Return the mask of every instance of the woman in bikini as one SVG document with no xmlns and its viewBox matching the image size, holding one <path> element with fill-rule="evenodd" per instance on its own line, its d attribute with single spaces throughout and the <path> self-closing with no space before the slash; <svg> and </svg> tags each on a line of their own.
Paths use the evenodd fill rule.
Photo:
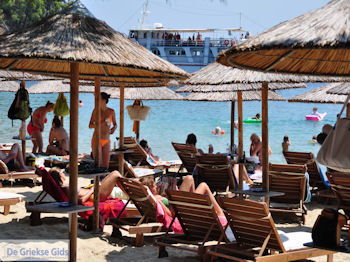
<svg viewBox="0 0 350 262">
<path fill-rule="evenodd" d="M 119 172 L 118 171 L 114 171 L 110 173 L 101 181 L 99 190 L 100 202 L 101 202 L 105 201 L 111 194 L 113 190 L 117 183 L 117 178 L 121 176 Z M 51 168 L 49 172 L 52 177 L 55 181 L 62 189 L 67 196 L 69 196 L 69 184 L 66 183 L 66 177 L 63 171 L 57 168 Z M 82 203 L 93 200 L 94 187 L 91 187 L 87 188 L 78 188 L 78 203 Z"/>
<path fill-rule="evenodd" d="M 62 125 L 60 119 L 56 116 L 55 116 L 52 122 L 52 127 L 50 131 L 49 140 L 49 144 L 47 148 L 46 154 L 49 155 L 53 154 L 56 155 L 62 156 L 69 155 L 69 139 L 68 135 L 66 131 Z"/>
<path fill-rule="evenodd" d="M 43 154 L 43 142 L 42 133 L 44 129 L 44 126 L 47 121 L 46 117 L 47 113 L 52 112 L 54 108 L 54 104 L 49 101 L 48 101 L 45 106 L 40 107 L 36 109 L 32 115 L 31 121 L 29 123 L 27 127 L 27 131 L 30 136 L 32 136 L 33 148 L 32 153 L 37 154 L 35 153 Z"/>
<path fill-rule="evenodd" d="M 94 132 L 92 139 L 92 150 L 94 159 L 98 152 L 100 161 L 100 166 L 108 168 L 110 159 L 110 135 L 114 133 L 117 127 L 115 112 L 113 109 L 107 107 L 108 102 L 110 97 L 110 95 L 104 92 L 101 92 L 101 100 L 100 105 L 101 111 L 100 137 L 100 141 L 97 141 L 96 136 L 96 129 Z M 96 128 L 96 121 L 97 117 L 94 108 L 90 119 L 89 128 Z M 96 143 L 99 143 L 99 152 L 96 151 Z"/>
</svg>

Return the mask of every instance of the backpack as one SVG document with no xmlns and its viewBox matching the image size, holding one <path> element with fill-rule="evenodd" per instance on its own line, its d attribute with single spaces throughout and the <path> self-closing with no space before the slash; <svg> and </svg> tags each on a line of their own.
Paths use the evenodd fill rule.
<svg viewBox="0 0 350 262">
<path fill-rule="evenodd" d="M 59 93 L 59 95 L 56 101 L 54 108 L 54 112 L 55 116 L 65 116 L 69 115 L 70 111 L 68 106 L 66 98 L 63 93 Z"/>
<path fill-rule="evenodd" d="M 28 92 L 24 87 L 20 87 L 18 91 L 16 93 L 15 98 L 10 107 L 8 113 L 8 118 L 12 120 L 18 119 L 21 120 L 26 120 L 31 115 L 32 111 L 32 109 L 29 105 L 29 97 Z"/>
</svg>

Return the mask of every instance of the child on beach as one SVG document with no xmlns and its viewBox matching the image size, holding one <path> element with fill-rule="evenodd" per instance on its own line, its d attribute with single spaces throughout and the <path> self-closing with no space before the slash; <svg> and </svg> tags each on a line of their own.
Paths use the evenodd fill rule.
<svg viewBox="0 0 350 262">
<path fill-rule="evenodd" d="M 282 144 L 282 152 L 288 152 L 289 147 L 291 144 L 291 143 L 288 136 L 284 136 Z"/>
</svg>

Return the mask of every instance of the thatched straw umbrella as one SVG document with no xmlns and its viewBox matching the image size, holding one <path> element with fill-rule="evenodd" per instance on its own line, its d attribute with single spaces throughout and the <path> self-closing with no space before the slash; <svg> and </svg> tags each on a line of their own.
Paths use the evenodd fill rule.
<svg viewBox="0 0 350 262">
<path fill-rule="evenodd" d="M 166 80 L 172 78 L 186 77 L 187 73 L 168 62 L 160 58 L 141 46 L 129 40 L 121 34 L 115 31 L 105 23 L 97 19 L 76 14 L 60 14 L 51 17 L 21 32 L 0 36 L 0 69 L 3 69 L 70 78 L 71 83 L 70 100 L 70 108 L 71 112 L 70 123 L 70 181 L 69 189 L 71 202 L 76 206 L 78 199 L 77 195 L 78 157 L 78 104 L 79 98 L 78 91 L 79 79 L 95 80 L 95 102 L 98 116 L 97 123 L 100 123 L 99 101 L 100 81 L 115 81 L 154 82 L 154 79 Z M 70 261 L 76 261 L 77 239 L 77 214 L 73 212 L 70 216 Z M 124 104 L 124 89 L 120 88 L 121 93 L 120 114 L 120 144 L 123 149 Z M 95 193 L 98 193 L 98 178 L 96 178 Z M 95 206 L 98 205 L 98 198 L 99 194 L 95 194 Z M 99 125 L 96 130 L 99 139 Z M 120 161 L 123 161 L 123 154 L 121 153 Z"/>
<path fill-rule="evenodd" d="M 226 66 L 216 62 L 214 62 L 196 72 L 188 79 L 184 83 L 190 85 L 216 85 L 233 84 L 237 84 L 255 83 L 260 84 L 264 82 L 270 83 L 268 88 L 273 89 L 271 87 L 272 83 L 280 83 L 282 84 L 289 83 L 322 82 L 340 82 L 344 79 L 340 77 L 326 77 L 322 78 L 317 76 L 308 76 L 288 74 L 266 73 L 259 72 L 257 71 L 247 70 Z M 245 88 L 249 88 L 253 91 L 256 86 L 256 89 L 261 89 L 261 85 L 257 86 L 251 85 L 253 86 L 245 86 Z M 240 87 L 238 84 L 235 88 L 239 89 Z"/>
<path fill-rule="evenodd" d="M 124 99 L 129 100 L 183 100 L 183 96 L 180 95 L 176 93 L 172 90 L 166 87 L 143 87 L 141 88 L 125 88 L 125 92 Z M 120 99 L 120 94 L 116 88 L 106 88 L 106 92 L 110 94 L 112 98 L 115 98 Z"/>
<path fill-rule="evenodd" d="M 292 102 L 311 103 L 322 103 L 339 104 L 339 103 L 343 104 L 346 97 L 345 95 L 329 94 L 328 91 L 333 88 L 340 84 L 328 84 L 330 85 L 325 85 L 321 87 L 314 89 L 303 94 L 297 95 L 289 99 L 288 98 L 288 102 Z"/>
<path fill-rule="evenodd" d="M 17 91 L 19 88 L 19 84 L 17 82 L 13 81 L 5 81 L 1 82 L 0 80 L 0 92 L 17 92 Z"/>
<path fill-rule="evenodd" d="M 41 81 L 36 84 L 33 85 L 27 89 L 30 94 L 41 94 L 60 93 L 69 93 L 70 91 L 70 83 L 65 83 L 61 80 L 53 80 L 51 81 Z M 94 89 L 96 88 L 92 85 L 88 86 L 81 86 L 80 84 L 79 89 L 79 93 L 94 93 Z"/>
<path fill-rule="evenodd" d="M 350 93 L 350 84 L 348 83 L 340 83 L 336 85 L 331 86 L 333 87 L 329 89 L 327 91 L 328 94 L 343 95 L 349 95 Z"/>
<path fill-rule="evenodd" d="M 225 51 L 218 56 L 218 61 L 223 64 L 243 68 L 263 71 L 266 72 L 279 72 L 299 74 L 308 74 L 324 76 L 349 76 L 350 71 L 349 64 L 349 51 L 350 35 L 348 27 L 350 20 L 350 2 L 347 0 L 333 0 L 323 7 L 277 25 L 268 30 L 263 33 L 249 39 L 244 42 Z"/>
</svg>

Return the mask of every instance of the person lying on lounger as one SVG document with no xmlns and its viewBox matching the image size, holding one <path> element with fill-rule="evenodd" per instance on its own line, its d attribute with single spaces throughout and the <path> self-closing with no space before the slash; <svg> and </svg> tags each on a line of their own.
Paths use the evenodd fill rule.
<svg viewBox="0 0 350 262">
<path fill-rule="evenodd" d="M 195 188 L 195 184 L 194 181 L 193 176 L 189 175 L 185 177 L 184 177 L 182 183 L 178 189 L 180 191 L 192 192 L 195 193 L 208 195 L 211 201 L 218 216 L 220 217 L 224 216 L 223 210 L 221 208 L 217 202 L 215 198 L 207 184 L 203 182 L 199 184 L 197 188 Z M 140 179 L 140 182 L 149 188 L 151 192 L 162 206 L 166 213 L 171 216 L 172 214 L 168 207 L 168 199 L 163 196 L 159 195 L 157 186 L 156 185 L 154 178 L 150 176 L 145 176 Z"/>
<path fill-rule="evenodd" d="M 113 190 L 117 190 L 116 183 L 117 185 L 117 178 L 122 176 L 118 171 L 114 171 L 110 173 L 101 181 L 100 186 L 99 194 L 100 198 L 100 202 L 105 201 L 109 196 L 113 195 Z M 63 190 L 68 197 L 69 195 L 69 184 L 66 183 L 66 177 L 63 171 L 57 168 L 51 168 L 49 172 L 55 181 Z M 85 188 L 78 188 L 78 203 L 82 203 L 93 200 L 94 186 L 89 186 Z"/>
<path fill-rule="evenodd" d="M 2 160 L 7 166 L 9 170 L 9 171 L 13 171 L 24 172 L 34 170 L 34 167 L 28 166 L 26 166 L 24 161 L 22 152 L 18 144 L 16 142 L 11 148 L 10 153 L 6 154 L 0 151 L 0 160 Z"/>
</svg>

